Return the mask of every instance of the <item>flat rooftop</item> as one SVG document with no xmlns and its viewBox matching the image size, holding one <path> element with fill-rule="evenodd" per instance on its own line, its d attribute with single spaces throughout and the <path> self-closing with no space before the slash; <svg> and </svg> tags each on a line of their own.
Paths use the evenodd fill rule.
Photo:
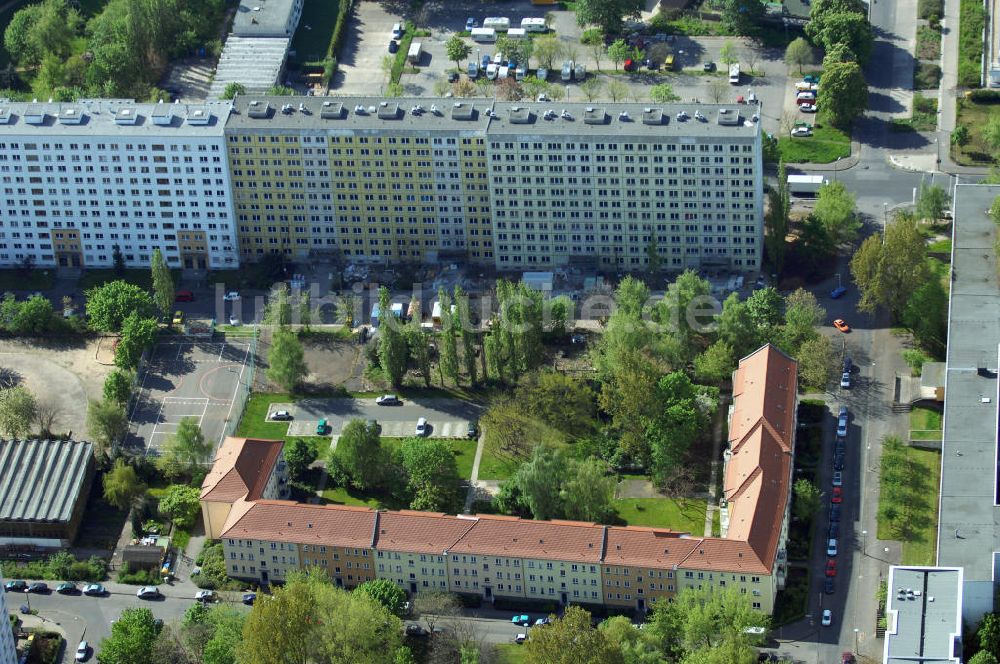
<svg viewBox="0 0 1000 664">
<path fill-rule="evenodd" d="M 959 664 L 961 660 L 962 608 L 962 570 L 958 568 L 891 566 L 888 580 L 887 615 L 888 621 L 885 639 L 883 664 L 909 664 L 917 661 L 923 664 Z"/>
<path fill-rule="evenodd" d="M 247 94 L 236 98 L 227 129 L 277 131 L 319 130 L 352 132 L 373 130 L 424 131 L 432 130 L 511 135 L 566 135 L 585 139 L 588 135 L 599 136 L 669 137 L 710 136 L 752 138 L 759 132 L 759 125 L 742 116 L 736 105 L 694 104 L 676 104 L 537 102 L 498 103 L 490 98 L 456 98 L 308 97 L 288 97 Z M 734 124 L 719 124 L 720 117 L 725 122 Z"/>
<path fill-rule="evenodd" d="M 19 135 L 81 137 L 89 135 L 104 137 L 125 136 L 132 137 L 167 138 L 175 136 L 222 136 L 225 123 L 231 107 L 230 101 L 210 101 L 198 104 L 166 103 L 138 103 L 133 100 L 117 99 L 97 99 L 72 102 L 10 102 L 0 99 L 0 136 L 15 136 Z"/>
<path fill-rule="evenodd" d="M 287 30 L 289 19 L 295 7 L 296 0 L 242 0 L 237 9 L 234 19 L 231 34 L 241 36 L 291 36 L 296 26 L 291 26 L 291 32 Z"/>
<path fill-rule="evenodd" d="M 945 398 L 937 561 L 939 565 L 964 568 L 964 582 L 991 582 L 994 576 L 993 553 L 998 550 L 998 511 L 996 506 L 997 460 L 998 343 L 1000 339 L 1000 290 L 997 279 L 997 260 L 992 246 L 996 226 L 986 213 L 994 199 L 1000 195 L 1000 186 L 959 184 L 954 191 L 954 223 Z"/>
<path fill-rule="evenodd" d="M 279 77 L 284 67 L 290 43 L 290 37 L 243 37 L 232 35 L 227 40 L 220 57 L 208 95 L 208 99 L 219 99 L 229 83 L 241 83 L 248 93 L 264 93 L 279 82 Z"/>
</svg>

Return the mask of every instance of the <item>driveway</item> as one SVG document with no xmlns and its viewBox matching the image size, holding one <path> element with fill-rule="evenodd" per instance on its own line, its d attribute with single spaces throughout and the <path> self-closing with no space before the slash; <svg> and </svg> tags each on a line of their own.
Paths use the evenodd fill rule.
<svg viewBox="0 0 1000 664">
<path fill-rule="evenodd" d="M 289 424 L 288 436 L 316 436 L 316 425 L 320 419 L 327 419 L 329 435 L 339 435 L 346 424 L 353 419 L 373 419 L 379 422 L 383 436 L 390 437 L 414 436 L 417 419 L 425 417 L 430 427 L 429 437 L 446 438 L 466 438 L 469 422 L 478 420 L 483 408 L 479 405 L 456 399 L 438 398 L 404 399 L 401 406 L 378 406 L 373 399 L 360 399 L 338 398 L 334 399 L 310 399 L 291 404 L 270 404 L 269 413 L 279 410 L 288 410 L 294 418 Z"/>
<path fill-rule="evenodd" d="M 403 22 L 403 18 L 396 5 L 382 2 L 360 2 L 355 4 L 354 19 L 349 23 L 338 61 L 338 71 L 329 87 L 339 95 L 364 95 L 381 94 L 388 80 L 381 67 L 382 58 L 389 56 L 388 48 L 393 24 Z"/>
</svg>

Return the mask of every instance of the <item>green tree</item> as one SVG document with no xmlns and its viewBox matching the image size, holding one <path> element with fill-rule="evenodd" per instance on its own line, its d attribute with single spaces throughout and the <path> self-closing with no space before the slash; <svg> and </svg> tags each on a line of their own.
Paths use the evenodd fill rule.
<svg viewBox="0 0 1000 664">
<path fill-rule="evenodd" d="M 813 215 L 820 222 L 835 245 L 839 246 L 843 244 L 853 242 L 856 238 L 861 225 L 856 212 L 854 195 L 846 189 L 845 185 L 838 180 L 822 185 L 819 189 Z"/>
<path fill-rule="evenodd" d="M 855 12 L 837 12 L 824 15 L 819 24 L 813 26 L 814 19 L 807 24 L 806 31 L 814 41 L 825 49 L 830 49 L 835 45 L 844 45 L 856 57 L 858 62 L 862 64 L 866 63 L 870 57 L 872 50 L 874 38 L 865 13 Z M 826 85 L 827 71 L 824 71 L 824 85 Z"/>
<path fill-rule="evenodd" d="M 748 303 L 740 299 L 739 294 L 734 292 L 729 295 L 723 303 L 722 311 L 717 319 L 718 328 L 717 333 L 718 339 L 717 344 L 725 344 L 733 361 L 746 355 L 760 346 L 762 339 L 766 338 L 764 331 L 760 330 L 751 317 L 749 311 Z"/>
<path fill-rule="evenodd" d="M 602 81 L 595 77 L 586 79 L 583 83 L 580 84 L 580 90 L 584 95 L 588 101 L 592 101 L 598 97 L 603 86 Z"/>
<path fill-rule="evenodd" d="M 213 441 L 206 440 L 198 422 L 198 418 L 192 417 L 183 417 L 178 424 L 175 433 L 167 438 L 156 462 L 157 469 L 169 477 L 194 476 L 200 466 L 206 466 L 211 460 L 214 447 Z"/>
<path fill-rule="evenodd" d="M 154 293 L 154 300 L 162 315 L 170 315 L 174 303 L 175 293 L 173 278 L 169 268 L 159 249 L 154 247 L 151 262 L 152 281 Z"/>
<path fill-rule="evenodd" d="M 116 365 L 120 370 L 129 371 L 136 369 L 143 353 L 154 345 L 159 330 L 156 318 L 142 317 L 137 313 L 131 313 L 121 323 L 121 332 L 115 352 L 114 360 Z"/>
<path fill-rule="evenodd" d="M 976 632 L 976 636 L 980 649 L 988 652 L 996 656 L 1000 653 L 1000 614 L 994 613 L 987 613 L 982 618 Z"/>
<path fill-rule="evenodd" d="M 788 295 L 785 304 L 784 324 L 782 346 L 786 351 L 794 356 L 805 342 L 818 336 L 817 328 L 822 324 L 826 317 L 826 310 L 817 301 L 813 293 L 800 288 Z"/>
<path fill-rule="evenodd" d="M 588 25 L 597 25 L 605 34 L 621 34 L 625 19 L 638 19 L 645 6 L 642 0 L 580 0 L 576 5 L 577 22 L 581 26 Z"/>
<path fill-rule="evenodd" d="M 711 286 L 708 281 L 700 277 L 697 272 L 689 269 L 678 276 L 676 280 L 668 285 L 665 295 L 654 318 L 660 323 L 668 327 L 673 348 L 668 352 L 674 366 L 686 365 L 693 360 L 699 349 L 702 334 L 714 320 L 714 315 L 705 312 L 710 302 Z"/>
<path fill-rule="evenodd" d="M 35 26 L 42 8 L 42 3 L 28 5 L 16 11 L 13 15 L 4 33 L 4 46 L 13 61 L 23 66 L 39 65 L 45 52 L 44 45 L 37 42 L 35 38 Z"/>
<path fill-rule="evenodd" d="M 474 385 L 478 383 L 478 377 L 475 348 L 477 336 L 472 329 L 471 314 L 468 296 L 464 292 L 460 285 L 456 285 L 454 291 L 454 300 L 456 308 L 456 313 L 452 318 L 452 323 L 462 342 L 462 352 L 464 372 L 468 375 L 470 384 Z"/>
<path fill-rule="evenodd" d="M 367 581 L 358 586 L 355 592 L 365 594 L 376 603 L 384 607 L 393 615 L 398 615 L 402 610 L 407 597 L 405 592 L 392 581 L 384 578 Z"/>
<path fill-rule="evenodd" d="M 825 390 L 834 373 L 836 360 L 833 351 L 832 344 L 829 337 L 821 335 L 805 340 L 799 348 L 798 353 L 795 357 L 798 361 L 799 365 L 798 371 L 801 384 L 809 388 L 820 390 Z"/>
<path fill-rule="evenodd" d="M 457 385 L 459 381 L 459 372 L 457 348 L 457 341 L 455 337 L 455 325 L 451 299 L 442 286 L 438 292 L 438 300 L 441 310 L 441 331 L 439 337 L 441 347 L 440 362 L 440 369 L 443 375 Z"/>
<path fill-rule="evenodd" d="M 406 341 L 403 337 L 399 321 L 392 315 L 389 289 L 383 286 L 379 290 L 379 343 L 378 354 L 381 366 L 386 378 L 394 388 L 400 386 L 405 373 L 408 359 L 408 350 Z"/>
<path fill-rule="evenodd" d="M 200 491 L 198 487 L 183 485 L 172 485 L 167 488 L 165 495 L 160 499 L 159 506 L 160 512 L 168 517 L 176 527 L 187 530 L 193 526 L 200 512 Z"/>
<path fill-rule="evenodd" d="M 799 37 L 790 42 L 786 49 L 784 59 L 785 63 L 790 67 L 797 66 L 799 70 L 799 74 L 803 75 L 803 66 L 814 64 L 814 56 L 812 47 L 804 37 Z"/>
<path fill-rule="evenodd" d="M 624 39 L 618 39 L 607 47 L 607 54 L 614 64 L 617 71 L 623 62 L 631 56 L 632 47 L 626 43 Z"/>
<path fill-rule="evenodd" d="M 97 657 L 98 664 L 131 664 L 147 661 L 159 632 L 159 628 L 150 609 L 144 608 L 126 608 L 111 626 L 111 635 L 102 641 Z"/>
<path fill-rule="evenodd" d="M 990 652 L 985 650 L 981 650 L 968 660 L 968 664 L 998 664 L 997 658 Z"/>
<path fill-rule="evenodd" d="M 768 210 L 765 216 L 765 248 L 768 259 L 773 268 L 775 274 L 781 274 L 787 249 L 787 238 L 789 229 L 790 201 L 790 196 L 787 183 L 787 174 L 784 162 L 780 160 L 779 165 L 777 186 L 768 192 Z"/>
<path fill-rule="evenodd" d="M 338 440 L 335 455 L 355 487 L 362 490 L 374 487 L 379 483 L 381 476 L 380 467 L 383 457 L 378 428 L 359 419 L 352 419 L 344 427 Z"/>
<path fill-rule="evenodd" d="M 124 405 L 128 400 L 131 393 L 132 386 L 134 379 L 134 373 L 129 371 L 124 371 L 120 369 L 116 369 L 106 377 L 103 387 L 103 395 L 105 400 Z"/>
<path fill-rule="evenodd" d="M 953 131 L 951 135 L 951 144 L 962 147 L 968 144 L 971 138 L 971 133 L 967 125 L 958 125 Z"/>
<path fill-rule="evenodd" d="M 290 392 L 295 390 L 308 374 L 308 369 L 305 363 L 303 347 L 296 334 L 289 329 L 279 328 L 274 331 L 270 350 L 268 356 L 267 378 Z"/>
<path fill-rule="evenodd" d="M 672 603 L 664 602 L 654 604 L 648 627 L 652 634 L 660 638 L 668 651 L 682 655 L 713 646 L 727 639 L 736 640 L 745 639 L 744 630 L 751 627 L 769 627 L 771 617 L 752 608 L 749 596 L 743 595 L 735 588 L 717 588 L 695 589 L 681 590 Z"/>
<path fill-rule="evenodd" d="M 284 446 L 284 458 L 287 466 L 290 479 L 297 479 L 317 459 L 318 455 L 315 447 L 302 438 L 293 438 Z"/>
<path fill-rule="evenodd" d="M 458 477 L 457 462 L 449 444 L 441 439 L 414 438 L 404 442 L 401 448 L 402 462 L 408 476 L 408 488 L 413 497 L 411 504 L 411 509 L 431 511 L 446 511 L 454 507 L 457 499 Z"/>
<path fill-rule="evenodd" d="M 523 503 L 531 512 L 535 519 L 544 520 L 558 517 L 564 513 L 563 499 L 560 493 L 560 488 L 568 475 L 568 467 L 562 455 L 551 449 L 543 446 L 537 446 L 534 451 L 532 458 L 519 467 L 512 480 L 521 493 Z"/>
<path fill-rule="evenodd" d="M 456 33 L 445 44 L 447 56 L 449 60 L 453 61 L 456 65 L 456 69 L 460 67 L 462 61 L 467 60 L 473 48 L 460 36 Z"/>
<path fill-rule="evenodd" d="M 115 245 L 113 249 L 112 260 L 113 258 L 113 269 L 116 276 L 119 278 L 125 276 L 126 264 L 124 256 L 119 245 Z"/>
<path fill-rule="evenodd" d="M 515 401 L 520 404 L 521 409 L 550 426 L 560 430 L 573 437 L 581 436 L 593 429 L 596 423 L 596 395 L 587 383 L 560 372 L 544 369 L 527 374 L 521 379 L 515 392 Z"/>
<path fill-rule="evenodd" d="M 278 85 L 274 85 L 265 93 L 269 96 L 294 96 L 299 93 L 293 88 L 286 86 Z"/>
<path fill-rule="evenodd" d="M 619 80 L 611 80 L 607 83 L 606 90 L 608 95 L 612 101 L 623 101 L 627 98 L 631 91 L 627 84 Z"/>
<path fill-rule="evenodd" d="M 778 334 L 780 325 L 784 322 L 784 312 L 785 302 L 781 295 L 772 287 L 755 290 L 746 301 L 747 311 L 753 326 L 757 331 L 758 336 L 755 347 L 765 343 L 777 341 Z"/>
<path fill-rule="evenodd" d="M 823 70 L 823 83 L 818 92 L 818 105 L 825 110 L 829 120 L 837 126 L 846 127 L 867 108 L 868 98 L 868 88 L 859 64 L 855 62 L 833 63 Z"/>
<path fill-rule="evenodd" d="M 220 99 L 225 100 L 232 100 L 237 96 L 246 94 L 246 88 L 242 83 L 236 82 L 231 82 L 226 85 L 223 92 L 220 96 Z"/>
<path fill-rule="evenodd" d="M 576 461 L 571 464 L 571 470 L 561 488 L 561 497 L 564 508 L 563 515 L 569 519 L 606 524 L 614 513 L 612 502 L 617 482 L 615 477 L 609 473 L 610 469 L 605 461 L 591 457 L 582 461 Z"/>
<path fill-rule="evenodd" d="M 739 61 L 739 56 L 736 49 L 736 45 L 730 40 L 725 40 L 720 50 L 720 60 L 727 65 L 731 65 Z"/>
<path fill-rule="evenodd" d="M 287 283 L 282 282 L 275 285 L 269 293 L 263 317 L 263 324 L 282 327 L 292 324 L 292 306 L 288 287 Z"/>
<path fill-rule="evenodd" d="M 724 341 L 719 340 L 714 343 L 694 359 L 695 376 L 701 381 L 712 384 L 719 384 L 730 378 L 736 364 L 737 359 L 732 347 Z"/>
<path fill-rule="evenodd" d="M 201 661 L 205 664 L 236 664 L 235 652 L 238 645 L 242 640 L 242 633 L 245 617 L 243 613 L 230 606 L 217 606 L 210 609 L 208 620 L 214 627 L 214 632 L 203 648 Z"/>
<path fill-rule="evenodd" d="M 915 290 L 927 280 L 929 274 L 926 259 L 926 248 L 924 239 L 915 220 L 905 215 L 900 215 L 887 225 L 883 241 L 879 235 L 867 237 L 850 261 L 851 275 L 861 294 L 858 309 L 870 313 L 880 306 L 887 308 L 895 319 L 899 316 Z"/>
<path fill-rule="evenodd" d="M 38 410 L 38 404 L 36 398 L 25 386 L 17 386 L 0 390 L 0 430 L 8 439 L 18 439 L 26 437 L 31 432 L 31 425 L 35 421 Z"/>
<path fill-rule="evenodd" d="M 759 0 L 725 0 L 723 4 L 722 17 L 722 23 L 729 33 L 746 36 L 751 36 L 757 33 L 761 22 L 764 17 L 764 4 Z"/>
<path fill-rule="evenodd" d="M 94 446 L 94 455 L 99 458 L 106 457 L 126 433 L 128 422 L 124 406 L 120 403 L 106 399 L 102 401 L 90 401 L 88 406 L 86 426 Z"/>
<path fill-rule="evenodd" d="M 553 34 L 545 34 L 534 39 L 534 49 L 533 53 L 539 66 L 549 69 L 552 69 L 554 63 L 561 55 L 563 50 L 559 39 Z"/>
<path fill-rule="evenodd" d="M 903 324 L 910 329 L 919 345 L 936 357 L 944 357 L 946 346 L 948 327 L 948 295 L 939 279 L 931 278 L 917 288 L 910 297 L 906 304 L 901 317 Z"/>
<path fill-rule="evenodd" d="M 9 325 L 10 331 L 18 335 L 39 336 L 51 331 L 55 323 L 55 317 L 53 307 L 50 300 L 41 294 L 31 296 L 25 301 L 18 304 L 16 311 Z"/>
<path fill-rule="evenodd" d="M 105 332 L 116 332 L 120 330 L 125 319 L 133 314 L 140 318 L 156 317 L 157 308 L 149 294 L 138 286 L 117 279 L 86 291 L 86 308 L 90 326 L 97 330 Z"/>
<path fill-rule="evenodd" d="M 651 87 L 649 92 L 650 98 L 653 102 L 660 103 L 668 103 L 680 101 L 680 96 L 675 93 L 672 87 L 669 83 L 661 83 Z"/>
<path fill-rule="evenodd" d="M 407 326 L 404 334 L 407 345 L 409 356 L 413 358 L 422 377 L 426 388 L 431 386 L 431 375 L 430 352 L 428 341 L 428 335 L 423 332 L 419 325 L 419 321 L 415 320 L 414 322 Z"/>
<path fill-rule="evenodd" d="M 590 613 L 577 606 L 569 606 L 562 615 L 547 625 L 534 628 L 531 638 L 524 643 L 523 658 L 527 664 L 625 664 L 620 651 L 616 651 L 603 632 L 592 627 Z"/>
<path fill-rule="evenodd" d="M 496 52 L 501 53 L 508 59 L 527 67 L 529 59 L 533 51 L 532 40 L 528 39 L 512 39 L 504 34 L 500 34 L 497 39 L 495 45 Z"/>
<path fill-rule="evenodd" d="M 661 484 L 665 483 L 680 466 L 687 451 L 707 425 L 710 413 L 703 411 L 699 404 L 699 394 L 706 394 L 705 389 L 696 387 L 683 371 L 675 371 L 661 377 L 653 390 L 655 401 L 663 405 L 648 416 L 645 423 L 645 433 L 649 442 L 651 458 L 651 469 L 655 479 Z"/>
<path fill-rule="evenodd" d="M 982 136 L 987 145 L 995 151 L 1000 149 L 1000 112 L 992 111 L 981 131 Z"/>
<path fill-rule="evenodd" d="M 795 483 L 793 487 L 794 499 L 793 507 L 797 518 L 801 520 L 808 520 L 819 510 L 822 504 L 822 493 L 818 487 L 806 478 L 800 478 Z"/>
<path fill-rule="evenodd" d="M 950 202 L 950 198 L 944 188 L 938 185 L 930 184 L 921 182 L 916 207 L 916 214 L 918 218 L 934 220 L 941 219 Z"/>
<path fill-rule="evenodd" d="M 134 468 L 123 459 L 119 458 L 115 462 L 111 470 L 106 473 L 103 478 L 103 496 L 108 503 L 122 510 L 130 509 L 145 493 L 146 487 L 139 478 Z"/>
</svg>

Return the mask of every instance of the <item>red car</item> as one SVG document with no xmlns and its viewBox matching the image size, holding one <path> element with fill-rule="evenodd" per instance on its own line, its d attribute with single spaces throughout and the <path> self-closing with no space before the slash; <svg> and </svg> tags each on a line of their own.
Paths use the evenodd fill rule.
<svg viewBox="0 0 1000 664">
<path fill-rule="evenodd" d="M 175 302 L 190 302 L 194 301 L 194 294 L 190 291 L 183 290 L 181 291 L 177 291 L 175 295 Z"/>
<path fill-rule="evenodd" d="M 832 492 L 831 498 L 831 502 L 837 504 L 841 503 L 843 499 L 842 491 L 842 487 L 833 487 Z"/>
<path fill-rule="evenodd" d="M 629 58 L 624 61 L 624 71 L 632 71 L 636 68 L 636 64 L 634 60 Z"/>
<path fill-rule="evenodd" d="M 825 573 L 826 577 L 835 577 L 837 572 L 837 565 L 836 560 L 828 559 L 826 566 Z"/>
<path fill-rule="evenodd" d="M 835 319 L 833 322 L 834 327 L 840 331 L 846 333 L 850 332 L 851 330 L 850 326 L 842 319 Z"/>
</svg>

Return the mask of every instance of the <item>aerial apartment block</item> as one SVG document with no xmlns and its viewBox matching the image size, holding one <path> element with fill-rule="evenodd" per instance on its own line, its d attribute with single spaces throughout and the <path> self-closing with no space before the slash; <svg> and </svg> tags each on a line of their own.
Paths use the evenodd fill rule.
<svg viewBox="0 0 1000 664">
<path fill-rule="evenodd" d="M 644 269 L 651 246 L 656 248 L 663 266 L 676 272 L 689 267 L 747 271 L 759 270 L 762 253 L 763 194 L 760 128 L 732 106 L 681 104 L 654 106 L 630 103 L 495 102 L 491 99 L 290 98 L 247 95 L 238 97 L 227 130 L 241 258 L 248 261 L 276 251 L 296 260 L 329 253 L 354 262 L 390 263 L 401 262 L 425 263 L 458 259 L 508 271 L 574 265 L 596 269 Z"/>
<path fill-rule="evenodd" d="M 239 259 L 232 213 L 231 187 L 223 131 L 231 107 L 230 102 L 209 102 L 197 105 L 136 103 L 129 100 L 85 100 L 69 103 L 0 103 L 0 267 L 27 264 L 82 268 L 112 266 L 117 246 L 128 266 L 148 268 L 153 250 L 158 247 L 171 267 L 194 269 L 237 268 Z"/>
<path fill-rule="evenodd" d="M 208 536 L 221 539 L 229 576 L 259 583 L 282 582 L 290 571 L 317 567 L 325 570 L 338 585 L 350 588 L 372 578 L 388 578 L 410 595 L 431 589 L 476 595 L 487 601 L 537 601 L 602 605 L 643 611 L 687 588 L 736 588 L 748 596 L 754 609 L 773 612 L 775 595 L 784 586 L 796 401 L 797 364 L 770 344 L 742 359 L 735 375 L 725 472 L 721 538 L 655 528 L 610 526 L 572 521 L 535 521 L 499 515 L 461 515 L 299 503 L 263 497 L 262 487 L 282 485 L 275 474 L 283 442 L 227 438 L 214 467 L 202 485 L 202 501 Z"/>
</svg>

